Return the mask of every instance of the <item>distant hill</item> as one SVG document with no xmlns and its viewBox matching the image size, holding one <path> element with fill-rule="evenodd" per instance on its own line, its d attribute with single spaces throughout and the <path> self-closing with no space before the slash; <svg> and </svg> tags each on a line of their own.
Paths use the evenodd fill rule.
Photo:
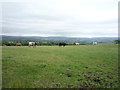
<svg viewBox="0 0 120 90">
<path fill-rule="evenodd" d="M 60 42 L 73 43 L 77 42 L 85 44 L 90 44 L 94 41 L 96 41 L 100 44 L 110 44 L 114 43 L 115 40 L 119 40 L 118 39 L 117 37 L 104 37 L 90 38 L 78 38 L 64 37 L 47 37 L 33 36 L 7 36 L 3 35 L 2 38 L 2 40 L 13 41 L 32 41 L 47 42 Z"/>
</svg>

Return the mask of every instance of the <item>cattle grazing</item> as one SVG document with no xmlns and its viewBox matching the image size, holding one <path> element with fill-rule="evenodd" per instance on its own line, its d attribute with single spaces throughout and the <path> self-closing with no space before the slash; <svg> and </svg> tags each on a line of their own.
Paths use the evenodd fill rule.
<svg viewBox="0 0 120 90">
<path fill-rule="evenodd" d="M 16 43 L 16 46 L 22 46 L 22 44 L 20 43 Z"/>
<path fill-rule="evenodd" d="M 80 43 L 75 43 L 75 45 L 80 45 Z"/>
<path fill-rule="evenodd" d="M 37 43 L 35 42 L 29 42 L 29 47 L 33 46 L 33 48 L 36 47 Z"/>
<path fill-rule="evenodd" d="M 59 43 L 59 46 L 62 46 L 64 47 L 68 44 L 64 43 Z"/>
<path fill-rule="evenodd" d="M 93 45 L 97 45 L 97 42 L 93 42 Z"/>
</svg>

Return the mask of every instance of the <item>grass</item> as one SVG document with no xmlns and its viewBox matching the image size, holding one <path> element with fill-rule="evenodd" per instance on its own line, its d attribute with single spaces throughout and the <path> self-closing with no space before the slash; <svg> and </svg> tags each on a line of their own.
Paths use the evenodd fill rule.
<svg viewBox="0 0 120 90">
<path fill-rule="evenodd" d="M 118 45 L 113 44 L 115 45 L 90 45 L 70 46 L 63 47 L 53 46 L 38 46 L 37 48 L 21 47 L 3 47 L 2 55 L 3 67 L 2 65 L 3 75 L 3 88 L 117 88 L 119 84 L 118 81 Z"/>
</svg>

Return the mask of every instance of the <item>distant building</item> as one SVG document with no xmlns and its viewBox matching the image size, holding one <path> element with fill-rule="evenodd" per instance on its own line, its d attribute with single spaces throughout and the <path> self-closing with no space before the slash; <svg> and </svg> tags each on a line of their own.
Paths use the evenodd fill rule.
<svg viewBox="0 0 120 90">
<path fill-rule="evenodd" d="M 11 41 L 10 41 L 7 43 L 15 43 Z"/>
</svg>

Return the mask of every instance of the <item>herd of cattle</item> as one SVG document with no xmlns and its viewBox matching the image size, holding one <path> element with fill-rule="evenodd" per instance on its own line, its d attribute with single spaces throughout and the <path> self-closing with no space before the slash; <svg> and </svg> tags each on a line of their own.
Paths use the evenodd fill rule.
<svg viewBox="0 0 120 90">
<path fill-rule="evenodd" d="M 36 47 L 37 45 L 37 43 L 35 42 L 30 42 L 28 43 L 30 48 L 32 45 L 32 47 Z M 69 44 L 64 43 L 60 43 L 57 45 L 65 47 L 65 46 Z M 22 46 L 22 44 L 20 43 L 16 43 L 16 46 Z M 93 42 L 93 45 L 97 45 L 97 42 Z M 74 45 L 80 45 L 80 43 L 74 43 Z"/>
</svg>

